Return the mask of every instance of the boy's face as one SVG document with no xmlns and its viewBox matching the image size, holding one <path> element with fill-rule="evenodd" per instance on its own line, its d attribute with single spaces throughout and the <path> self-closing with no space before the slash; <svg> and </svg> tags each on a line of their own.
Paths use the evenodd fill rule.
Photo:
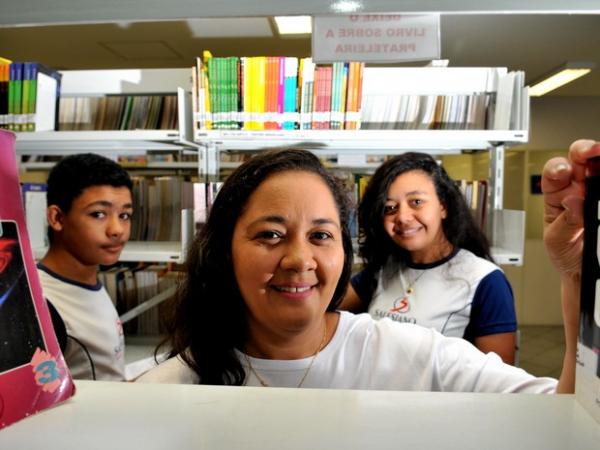
<svg viewBox="0 0 600 450">
<path fill-rule="evenodd" d="M 107 185 L 87 187 L 73 202 L 71 208 L 67 214 L 62 213 L 54 204 L 49 208 L 57 208 L 56 220 L 52 222 L 49 217 L 57 245 L 61 245 L 76 259 L 84 265 L 110 265 L 116 263 L 125 244 L 129 238 L 132 212 L 132 198 L 128 187 L 114 187 Z"/>
</svg>

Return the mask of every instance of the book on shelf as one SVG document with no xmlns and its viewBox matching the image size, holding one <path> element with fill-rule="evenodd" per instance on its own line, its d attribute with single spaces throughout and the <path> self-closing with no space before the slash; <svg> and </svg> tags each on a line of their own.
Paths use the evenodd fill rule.
<svg viewBox="0 0 600 450">
<path fill-rule="evenodd" d="M 487 180 L 467 180 L 463 179 L 455 181 L 457 184 L 464 197 L 466 202 L 477 225 L 483 230 L 485 231 L 487 210 L 488 186 Z"/>
<path fill-rule="evenodd" d="M 223 184 L 223 182 L 195 182 L 193 185 L 193 212 L 194 222 L 197 229 L 201 228 L 205 224 L 210 211 L 219 190 Z"/>
<path fill-rule="evenodd" d="M 0 129 L 8 129 L 9 119 L 9 102 L 8 98 L 10 75 L 10 61 L 6 60 L 0 62 Z"/>
<path fill-rule="evenodd" d="M 297 58 L 278 56 L 232 57 L 211 57 L 207 59 L 196 58 L 196 67 L 194 71 L 194 125 L 196 130 L 223 129 L 270 130 L 358 128 L 360 124 L 362 63 L 339 63 L 316 66 L 310 58 Z M 205 102 L 207 85 L 210 102 Z M 212 118 L 210 126 L 206 117 Z"/>
<path fill-rule="evenodd" d="M 176 129 L 178 125 L 177 108 L 177 95 L 108 95 L 106 96 L 84 96 L 72 97 L 64 96 L 60 98 L 59 107 L 59 131 L 84 130 L 154 130 L 158 129 L 167 130 Z"/>
<path fill-rule="evenodd" d="M 0 429 L 28 416 L 66 400 L 73 395 L 75 389 L 56 337 L 47 304 L 43 296 L 28 236 L 21 199 L 13 134 L 0 129 L 0 191 L 3 195 L 0 207 L 0 356 Z"/>
<path fill-rule="evenodd" d="M 118 312 L 121 316 L 155 297 L 170 288 L 177 286 L 181 273 L 170 270 L 169 266 L 165 264 L 141 264 L 134 267 L 122 266 L 112 267 L 99 272 L 99 279 L 105 287 Z M 168 312 L 168 303 L 162 301 L 135 316 L 124 323 L 124 330 L 127 335 L 156 336 L 163 332 L 162 319 Z"/>
<path fill-rule="evenodd" d="M 132 217 L 130 240 L 135 241 L 152 241 L 173 242 L 181 240 L 181 209 L 193 209 L 193 186 L 191 182 L 180 176 L 167 176 L 149 177 L 133 176 L 133 197 L 134 211 Z"/>
<path fill-rule="evenodd" d="M 34 249 L 41 249 L 48 246 L 46 209 L 47 209 L 46 190 L 46 184 L 42 183 L 22 183 L 21 190 L 27 228 L 31 246 Z"/>
<path fill-rule="evenodd" d="M 61 74 L 37 62 L 12 62 L 8 63 L 0 63 L 0 127 L 16 132 L 35 131 L 51 131 L 57 129 L 58 109 L 58 101 L 60 94 Z"/>
</svg>

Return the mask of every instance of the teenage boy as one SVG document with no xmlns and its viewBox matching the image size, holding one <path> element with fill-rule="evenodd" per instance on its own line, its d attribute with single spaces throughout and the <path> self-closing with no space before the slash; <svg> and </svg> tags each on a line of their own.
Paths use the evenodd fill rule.
<svg viewBox="0 0 600 450">
<path fill-rule="evenodd" d="M 122 325 L 113 303 L 97 277 L 98 266 L 115 264 L 130 234 L 130 220 L 132 212 L 132 183 L 128 174 L 116 163 L 104 157 L 93 154 L 77 154 L 63 159 L 51 170 L 47 184 L 47 209 L 49 250 L 37 267 L 45 297 L 56 308 L 66 327 L 67 341 L 64 356 L 73 377 L 79 379 L 124 380 L 124 341 Z"/>
</svg>

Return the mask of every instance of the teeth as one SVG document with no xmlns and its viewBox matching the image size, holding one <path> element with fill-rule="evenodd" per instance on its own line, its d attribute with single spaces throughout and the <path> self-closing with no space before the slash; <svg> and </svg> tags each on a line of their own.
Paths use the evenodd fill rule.
<svg viewBox="0 0 600 450">
<path fill-rule="evenodd" d="M 309 286 L 303 287 L 288 287 L 278 286 L 277 289 L 284 292 L 295 293 L 304 292 L 309 290 L 310 288 Z"/>
<path fill-rule="evenodd" d="M 397 234 L 402 235 L 409 235 L 414 234 L 419 230 L 415 229 L 407 229 L 405 230 L 399 230 L 397 233 Z"/>
</svg>

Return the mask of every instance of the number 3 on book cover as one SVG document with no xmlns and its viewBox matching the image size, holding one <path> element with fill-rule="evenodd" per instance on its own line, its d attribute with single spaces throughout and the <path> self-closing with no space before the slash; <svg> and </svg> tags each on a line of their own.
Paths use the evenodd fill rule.
<svg viewBox="0 0 600 450">
<path fill-rule="evenodd" d="M 15 134 L 0 130 L 0 233 L 0 429 L 23 418 L 67 399 L 74 394 L 74 386 L 58 344 L 37 274 L 28 236 L 21 199 L 14 146 Z"/>
</svg>

